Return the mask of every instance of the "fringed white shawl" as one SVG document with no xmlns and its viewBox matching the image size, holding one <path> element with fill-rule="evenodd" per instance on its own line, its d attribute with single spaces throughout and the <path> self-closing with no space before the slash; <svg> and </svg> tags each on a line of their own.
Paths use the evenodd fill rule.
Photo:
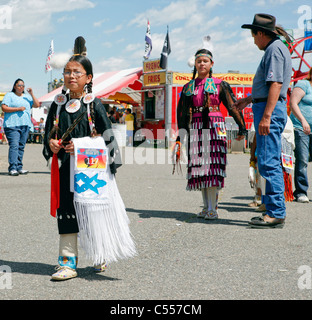
<svg viewBox="0 0 312 320">
<path fill-rule="evenodd" d="M 79 138 L 73 139 L 75 150 L 75 156 L 72 156 L 72 165 L 74 197 L 74 202 L 79 228 L 79 237 L 80 243 L 88 258 L 96 265 L 106 262 L 108 263 L 119 259 L 133 257 L 136 253 L 135 245 L 130 232 L 129 225 L 129 220 L 113 174 L 111 173 L 109 165 L 109 152 L 102 137 L 92 137 Z"/>
</svg>

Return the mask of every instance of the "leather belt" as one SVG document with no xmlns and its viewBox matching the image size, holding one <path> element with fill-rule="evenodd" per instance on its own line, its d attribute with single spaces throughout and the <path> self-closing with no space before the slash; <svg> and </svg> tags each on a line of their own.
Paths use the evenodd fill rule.
<svg viewBox="0 0 312 320">
<path fill-rule="evenodd" d="M 203 106 L 195 107 L 194 105 L 192 108 L 192 113 L 199 113 L 203 112 L 204 108 Z M 218 105 L 212 105 L 214 106 L 209 106 L 208 111 L 209 112 L 219 112 L 220 110 Z"/>
<path fill-rule="evenodd" d="M 192 109 L 192 113 L 201 113 L 203 111 L 204 107 L 200 106 L 196 107 L 198 106 L 193 106 Z"/>
<path fill-rule="evenodd" d="M 218 105 L 212 105 L 214 106 L 209 106 L 209 112 L 219 112 L 220 110 Z"/>
<path fill-rule="evenodd" d="M 268 100 L 267 96 L 266 98 L 256 98 L 252 100 L 252 103 L 254 103 L 267 102 L 267 98 Z M 279 101 L 283 102 L 284 100 L 285 102 L 286 98 L 280 96 L 278 100 Z"/>
</svg>

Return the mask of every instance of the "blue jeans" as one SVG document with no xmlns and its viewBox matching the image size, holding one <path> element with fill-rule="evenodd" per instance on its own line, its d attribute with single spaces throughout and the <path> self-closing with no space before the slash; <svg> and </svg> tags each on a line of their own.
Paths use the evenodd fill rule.
<svg viewBox="0 0 312 320">
<path fill-rule="evenodd" d="M 295 156 L 295 170 L 294 175 L 295 189 L 294 196 L 297 198 L 302 195 L 307 195 L 308 187 L 309 187 L 308 180 L 307 170 L 309 159 L 309 148 L 310 136 L 305 134 L 303 131 L 295 129 L 294 131 L 295 135 L 295 148 L 294 152 Z"/>
<path fill-rule="evenodd" d="M 257 146 L 257 157 L 259 172 L 262 177 L 266 179 L 266 189 L 265 194 L 263 197 L 263 202 L 266 206 L 266 214 L 271 217 L 283 219 L 286 215 L 286 210 L 284 192 L 284 181 L 281 160 L 281 135 L 285 127 L 287 120 L 287 115 L 286 102 L 278 101 L 272 114 L 271 119 L 269 135 L 264 136 L 259 134 L 258 127 L 263 115 L 266 106 L 266 102 L 254 104 L 252 108 L 254 116 L 254 123 L 256 132 Z"/>
<path fill-rule="evenodd" d="M 9 160 L 9 169 L 8 167 L 9 172 L 13 170 L 18 170 L 16 171 L 22 170 L 23 166 L 22 162 L 23 158 L 25 145 L 28 138 L 29 131 L 29 127 L 27 126 L 17 126 L 13 127 L 5 127 L 4 130 L 8 141 L 9 147 L 8 162 Z"/>
</svg>

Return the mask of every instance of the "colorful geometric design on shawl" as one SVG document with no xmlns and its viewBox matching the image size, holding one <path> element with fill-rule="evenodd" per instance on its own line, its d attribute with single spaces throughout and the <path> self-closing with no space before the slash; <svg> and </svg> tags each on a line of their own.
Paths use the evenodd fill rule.
<svg viewBox="0 0 312 320">
<path fill-rule="evenodd" d="M 217 93 L 217 89 L 213 79 L 211 78 L 207 78 L 205 82 L 204 89 L 204 91 L 208 93 L 215 94 Z M 185 94 L 186 96 L 190 96 L 194 94 L 195 86 L 195 80 L 191 80 L 186 86 L 185 90 Z"/>
<path fill-rule="evenodd" d="M 214 80 L 211 78 L 207 78 L 205 83 L 204 90 L 205 92 L 212 93 L 212 94 L 217 93 L 217 89 L 215 85 Z"/>
<path fill-rule="evenodd" d="M 106 181 L 98 179 L 98 173 L 91 177 L 90 177 L 82 172 L 74 175 L 74 187 L 76 192 L 79 193 L 85 192 L 86 190 L 90 190 L 96 193 L 96 194 L 100 194 L 99 193 L 98 189 L 105 186 L 107 183 Z"/>
<path fill-rule="evenodd" d="M 185 94 L 186 96 L 190 96 L 193 95 L 195 87 L 195 80 L 191 80 L 187 85 L 185 90 Z"/>
</svg>

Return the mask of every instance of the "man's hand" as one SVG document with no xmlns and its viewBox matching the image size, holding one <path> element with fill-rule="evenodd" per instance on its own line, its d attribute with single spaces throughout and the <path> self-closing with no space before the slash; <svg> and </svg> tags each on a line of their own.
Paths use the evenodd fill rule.
<svg viewBox="0 0 312 320">
<path fill-rule="evenodd" d="M 265 109 L 261 120 L 258 127 L 258 133 L 261 135 L 268 135 L 270 132 L 270 128 L 271 116 L 275 108 L 277 102 L 279 98 L 281 89 L 282 87 L 282 83 L 276 82 L 271 82 L 270 85 L 268 97 Z"/>
<path fill-rule="evenodd" d="M 258 129 L 259 135 L 268 135 L 270 132 L 270 127 L 271 117 L 267 116 L 263 116 L 259 124 Z"/>
<path fill-rule="evenodd" d="M 234 108 L 240 111 L 242 111 L 246 106 L 252 102 L 252 98 L 253 97 L 249 96 L 248 97 L 237 100 L 232 106 L 232 108 Z"/>
</svg>

